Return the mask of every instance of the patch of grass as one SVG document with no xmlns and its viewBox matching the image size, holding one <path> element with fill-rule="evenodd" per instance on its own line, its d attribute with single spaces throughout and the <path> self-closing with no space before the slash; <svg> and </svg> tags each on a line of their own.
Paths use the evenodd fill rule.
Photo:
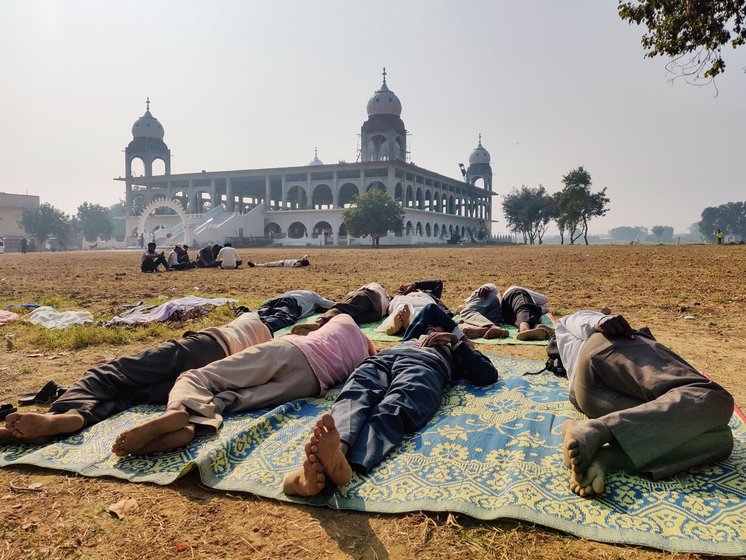
<svg viewBox="0 0 746 560">
<path fill-rule="evenodd" d="M 24 375 L 30 375 L 34 373 L 33 369 L 27 366 L 24 366 L 19 369 L 19 374 Z"/>
</svg>

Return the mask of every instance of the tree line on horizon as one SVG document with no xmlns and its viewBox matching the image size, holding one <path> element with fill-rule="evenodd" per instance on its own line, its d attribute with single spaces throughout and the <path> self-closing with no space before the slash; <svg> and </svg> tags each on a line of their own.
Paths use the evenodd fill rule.
<svg viewBox="0 0 746 560">
<path fill-rule="evenodd" d="M 551 222 L 555 222 L 560 234 L 561 244 L 565 244 L 565 237 L 571 245 L 582 237 L 586 245 L 588 244 L 588 225 L 593 218 L 603 216 L 608 212 L 610 200 L 606 195 L 606 187 L 595 193 L 591 191 L 592 180 L 590 174 L 582 165 L 562 176 L 564 187 L 556 193 L 549 194 L 544 186 L 530 187 L 523 185 L 519 188 L 515 188 L 503 198 L 502 208 L 509 230 L 522 236 L 525 244 L 541 244 Z"/>
</svg>

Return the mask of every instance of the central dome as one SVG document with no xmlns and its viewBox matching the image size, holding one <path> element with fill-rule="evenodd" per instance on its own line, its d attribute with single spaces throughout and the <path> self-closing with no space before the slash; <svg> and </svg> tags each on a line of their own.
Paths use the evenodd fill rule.
<svg viewBox="0 0 746 560">
<path fill-rule="evenodd" d="M 146 104 L 146 113 L 134 123 L 132 127 L 132 132 L 133 138 L 154 138 L 162 140 L 164 137 L 164 130 L 160 122 L 149 112 L 149 98 Z"/>
<path fill-rule="evenodd" d="M 399 99 L 394 92 L 387 87 L 385 75 L 384 71 L 383 83 L 380 89 L 376 91 L 367 104 L 367 112 L 368 116 L 384 114 L 392 114 L 397 116 L 401 116 L 402 107 Z"/>
</svg>

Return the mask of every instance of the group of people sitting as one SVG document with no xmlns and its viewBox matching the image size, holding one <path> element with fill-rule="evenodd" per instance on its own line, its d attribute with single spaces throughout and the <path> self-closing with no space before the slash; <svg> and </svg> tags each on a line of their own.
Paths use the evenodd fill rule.
<svg viewBox="0 0 746 560">
<path fill-rule="evenodd" d="M 167 404 L 164 414 L 119 434 L 111 450 L 118 456 L 156 453 L 188 445 L 199 432 L 213 433 L 220 428 L 223 414 L 276 406 L 294 399 L 318 396 L 332 386 L 343 384 L 330 412 L 319 417 L 303 449 L 304 462 L 285 477 L 283 488 L 287 494 L 310 496 L 320 493 L 326 485 L 345 486 L 355 471 L 365 473 L 377 466 L 405 435 L 423 427 L 439 408 L 444 390 L 462 378 L 477 386 L 495 383 L 499 375 L 490 359 L 475 348 L 472 338 L 504 336 L 498 324 L 510 320 L 530 340 L 554 337 L 569 380 L 569 399 L 588 419 L 567 421 L 562 426 L 564 458 L 570 473 L 570 490 L 585 498 L 603 492 L 606 472 L 619 469 L 644 473 L 656 479 L 690 468 L 722 460 L 730 454 L 734 440 L 728 424 L 733 410 L 733 397 L 722 387 L 698 372 L 678 355 L 655 340 L 648 329 L 633 330 L 622 316 L 583 310 L 561 318 L 554 330 L 540 323 L 547 297 L 516 285 L 501 295 L 493 283 L 480 286 L 467 298 L 457 323 L 440 299 L 444 283 L 438 279 L 403 284 L 392 299 L 380 284 L 370 283 L 352 291 L 339 303 L 307 290 L 292 290 L 264 302 L 255 313 L 240 306 L 232 323 L 185 334 L 128 357 L 91 368 L 43 413 L 11 413 L 0 431 L 0 442 L 33 442 L 78 431 L 138 404 Z M 390 328 L 404 331 L 401 343 L 379 352 L 358 326 L 394 316 Z M 297 323 L 301 318 L 323 311 L 314 322 Z M 275 338 L 275 333 L 293 324 L 292 333 Z"/>
<path fill-rule="evenodd" d="M 195 268 L 208 268 L 239 269 L 243 263 L 234 247 L 228 241 L 224 245 L 216 244 L 207 244 L 198 251 L 196 258 L 193 262 L 188 253 L 189 246 L 184 244 L 176 244 L 167 258 L 164 251 L 158 252 L 156 242 L 150 242 L 141 257 L 141 272 L 158 272 L 161 265 L 165 271 L 183 270 Z M 300 259 L 281 260 L 262 263 L 247 262 L 247 267 L 288 267 L 295 268 L 309 266 L 310 262 L 306 254 Z"/>
</svg>

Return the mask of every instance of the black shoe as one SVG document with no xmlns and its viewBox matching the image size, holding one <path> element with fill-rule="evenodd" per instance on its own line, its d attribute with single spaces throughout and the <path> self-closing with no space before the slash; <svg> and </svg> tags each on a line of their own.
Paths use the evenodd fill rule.
<svg viewBox="0 0 746 560">
<path fill-rule="evenodd" d="M 56 400 L 66 392 L 67 388 L 61 386 L 54 381 L 50 381 L 37 393 L 28 393 L 20 396 L 18 400 L 20 406 L 26 406 L 34 404 L 50 404 Z"/>
<path fill-rule="evenodd" d="M 246 306 L 240 306 L 235 309 L 235 316 L 237 317 L 243 314 L 244 313 L 251 312 L 250 308 Z"/>
<path fill-rule="evenodd" d="M 255 267 L 255 265 L 252 261 L 248 261 L 247 263 L 248 267 Z"/>
</svg>

